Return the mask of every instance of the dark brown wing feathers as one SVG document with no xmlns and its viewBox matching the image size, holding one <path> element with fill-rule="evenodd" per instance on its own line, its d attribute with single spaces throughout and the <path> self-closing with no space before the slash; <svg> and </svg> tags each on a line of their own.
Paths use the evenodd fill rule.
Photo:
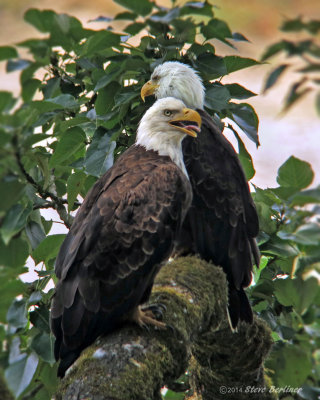
<svg viewBox="0 0 320 400">
<path fill-rule="evenodd" d="M 187 208 L 191 201 L 191 190 L 189 182 L 180 169 L 167 157 L 160 156 L 155 152 L 146 150 L 139 146 L 133 146 L 120 157 L 115 166 L 104 175 L 93 187 L 82 205 L 62 246 L 56 262 L 56 273 L 59 279 L 52 304 L 51 323 L 53 332 L 56 336 L 55 355 L 61 361 L 58 373 L 62 377 L 65 371 L 79 355 L 82 349 L 94 341 L 96 337 L 113 329 L 121 323 L 127 313 L 147 299 L 150 293 L 154 278 L 162 263 L 168 259 L 173 250 L 174 244 Z"/>
<path fill-rule="evenodd" d="M 198 253 L 203 258 L 223 267 L 229 281 L 229 311 L 233 326 L 236 326 L 239 319 L 252 321 L 252 311 L 243 289 L 250 284 L 252 277 L 252 255 L 258 265 L 260 256 L 255 240 L 259 230 L 258 216 L 249 189 L 242 166 L 234 149 L 217 127 L 210 116 L 204 110 L 196 110 L 200 113 L 202 120 L 201 131 L 196 142 L 187 137 L 182 144 L 185 164 L 193 191 L 193 201 L 184 223 L 181 235 L 181 246 L 194 253 Z"/>
</svg>

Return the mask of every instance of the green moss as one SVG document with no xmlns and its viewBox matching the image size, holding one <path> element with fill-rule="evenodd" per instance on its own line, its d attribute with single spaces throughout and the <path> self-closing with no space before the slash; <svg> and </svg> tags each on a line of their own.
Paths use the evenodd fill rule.
<svg viewBox="0 0 320 400">
<path fill-rule="evenodd" d="M 60 391 L 60 395 L 64 396 L 67 388 L 73 383 L 77 376 L 82 376 L 82 385 L 88 385 L 91 395 L 103 395 L 107 398 L 126 400 L 148 400 L 154 398 L 154 388 L 160 389 L 164 378 L 163 371 L 166 371 L 168 365 L 174 365 L 172 355 L 167 346 L 155 340 L 152 343 L 152 352 L 149 347 L 146 357 L 130 359 L 126 366 L 116 377 L 111 380 L 106 375 L 106 369 L 99 359 L 94 359 L 92 355 L 96 349 L 90 351 L 92 357 L 89 357 L 89 352 L 85 352 L 78 361 L 76 375 L 72 371 L 64 381 Z M 168 371 L 170 375 L 175 371 Z"/>
<path fill-rule="evenodd" d="M 137 360 L 132 360 L 131 365 L 127 365 L 125 369 L 114 382 L 115 386 L 114 390 L 107 389 L 109 392 L 123 400 L 146 400 L 154 398 L 154 387 L 158 391 L 161 387 L 164 380 L 163 371 L 165 371 L 167 366 L 173 363 L 172 355 L 165 345 L 160 345 L 160 346 L 155 353 L 148 354 L 142 363 Z M 118 391 L 119 386 L 121 388 L 122 392 L 120 397 Z"/>
<path fill-rule="evenodd" d="M 100 339 L 92 346 L 83 352 L 74 369 L 64 380 L 60 389 L 60 394 L 66 400 L 81 392 L 81 398 L 92 399 L 147 400 L 159 398 L 159 390 L 163 384 L 175 380 L 188 369 L 192 378 L 191 383 L 194 395 L 204 399 L 218 398 L 225 399 L 217 389 L 227 380 L 229 386 L 239 387 L 251 385 L 265 387 L 261 366 L 272 343 L 269 329 L 257 318 L 253 325 L 241 324 L 238 333 L 232 333 L 228 323 L 226 310 L 227 302 L 227 284 L 225 275 L 221 269 L 196 257 L 185 257 L 170 262 L 162 269 L 157 277 L 151 298 L 151 302 L 165 303 L 167 310 L 164 316 L 164 322 L 173 328 L 160 331 L 151 328 L 149 333 L 131 325 Z M 228 397 L 228 400 L 245 398 L 254 399 L 250 394 L 249 397 Z M 275 400 L 265 396 L 260 399 Z M 97 351 L 103 355 L 98 358 Z"/>
<path fill-rule="evenodd" d="M 204 398 L 211 398 L 224 399 L 226 394 L 221 395 L 220 387 L 225 386 L 231 392 L 227 392 L 228 396 L 228 400 L 239 399 L 255 399 L 270 400 L 275 398 L 269 391 L 264 379 L 262 366 L 272 344 L 270 329 L 265 323 L 257 318 L 255 318 L 254 322 L 251 326 L 242 322 L 237 333 L 232 333 L 229 328 L 218 332 L 209 332 L 192 346 L 192 352 L 199 364 L 195 375 L 197 380 L 196 387 L 200 385 L 204 387 Z M 191 371 L 192 376 L 195 373 Z"/>
</svg>

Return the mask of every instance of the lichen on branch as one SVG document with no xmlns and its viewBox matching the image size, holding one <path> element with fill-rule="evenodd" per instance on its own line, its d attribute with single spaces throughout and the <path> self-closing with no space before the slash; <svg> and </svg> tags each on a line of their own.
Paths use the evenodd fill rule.
<svg viewBox="0 0 320 400">
<path fill-rule="evenodd" d="M 196 257 L 183 257 L 170 262 L 161 270 L 156 279 L 150 302 L 159 302 L 165 305 L 167 309 L 164 316 L 164 321 L 169 327 L 163 331 L 152 328 L 147 330 L 128 324 L 121 329 L 97 340 L 94 344 L 85 350 L 61 383 L 56 398 L 65 400 L 90 398 L 92 400 L 154 400 L 161 399 L 160 392 L 161 387 L 172 383 L 188 370 L 190 378 L 191 391 L 198 394 L 198 398 L 209 399 L 206 393 L 214 393 L 211 386 L 224 385 L 227 378 L 229 384 L 255 379 L 255 384 L 264 385 L 262 364 L 271 346 L 270 332 L 263 322 L 255 320 L 252 326 L 242 324 L 238 333 L 232 333 L 228 324 L 227 313 L 227 284 L 224 272 L 219 268 Z M 243 353 L 253 361 L 244 363 L 242 368 L 238 358 Z M 221 368 L 225 352 L 227 365 L 222 373 L 215 368 Z M 216 353 L 219 357 L 219 361 L 214 358 Z M 213 360 L 213 369 L 209 366 Z M 270 399 L 263 396 L 259 399 Z M 203 385 L 198 379 L 203 379 Z"/>
</svg>

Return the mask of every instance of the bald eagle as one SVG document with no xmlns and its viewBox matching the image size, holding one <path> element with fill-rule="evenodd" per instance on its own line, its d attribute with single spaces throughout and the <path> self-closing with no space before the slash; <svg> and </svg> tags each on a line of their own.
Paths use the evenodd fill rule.
<svg viewBox="0 0 320 400">
<path fill-rule="evenodd" d="M 84 200 L 62 245 L 55 264 L 55 271 L 58 281 L 52 302 L 51 315 L 51 328 L 56 338 L 54 350 L 56 359 L 61 360 L 58 370 L 58 376 L 63 377 L 68 367 L 76 360 L 83 349 L 89 345 L 100 335 L 110 332 L 127 320 L 135 321 L 140 325 L 150 324 L 160 327 L 166 326 L 163 322 L 156 320 L 150 310 L 143 311 L 140 306 L 148 300 L 156 274 L 172 253 L 183 221 L 192 199 L 192 192 L 183 160 L 181 145 L 182 140 L 187 134 L 194 139 L 200 129 L 201 119 L 196 111 L 186 108 L 182 101 L 172 98 L 166 98 L 157 101 L 145 114 L 141 120 L 137 132 L 136 143 L 120 156 L 115 164 L 97 181 Z"/>
<path fill-rule="evenodd" d="M 150 80 L 141 88 L 141 98 L 154 94 L 157 99 L 170 96 L 180 99 L 189 107 L 198 111 L 202 119 L 201 132 L 197 141 L 185 140 L 182 145 L 184 161 L 190 180 L 193 192 L 193 201 L 183 225 L 181 232 L 180 247 L 191 253 L 198 254 L 204 259 L 222 267 L 227 276 L 229 287 L 229 303 L 228 310 L 232 328 L 236 328 L 239 320 L 251 323 L 253 319 L 252 309 L 244 290 L 251 283 L 252 277 L 253 259 L 258 267 L 260 257 L 255 238 L 258 234 L 259 228 L 258 216 L 249 189 L 242 166 L 234 149 L 210 116 L 204 109 L 204 103 L 205 91 L 201 80 L 197 73 L 190 67 L 179 62 L 165 62 L 155 68 Z"/>
</svg>

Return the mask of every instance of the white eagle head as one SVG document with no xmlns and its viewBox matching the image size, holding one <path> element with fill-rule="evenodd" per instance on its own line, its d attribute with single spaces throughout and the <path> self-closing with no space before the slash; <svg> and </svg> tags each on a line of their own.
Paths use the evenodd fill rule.
<svg viewBox="0 0 320 400">
<path fill-rule="evenodd" d="M 141 88 L 141 96 L 143 99 L 148 96 L 154 94 L 157 99 L 168 97 L 173 97 L 182 100 L 187 107 L 203 109 L 204 102 L 205 90 L 201 79 L 195 70 L 185 64 L 174 61 L 170 61 L 159 65 L 155 68 L 151 76 L 151 79 Z"/>
</svg>

